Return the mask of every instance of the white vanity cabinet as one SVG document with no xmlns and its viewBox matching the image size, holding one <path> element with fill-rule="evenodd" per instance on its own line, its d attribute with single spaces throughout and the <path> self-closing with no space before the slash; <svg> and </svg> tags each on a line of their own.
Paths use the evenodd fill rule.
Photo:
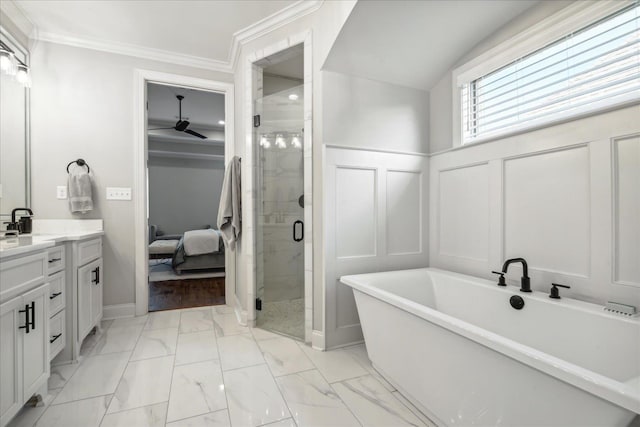
<svg viewBox="0 0 640 427">
<path fill-rule="evenodd" d="M 100 321 L 102 317 L 102 302 L 103 286 L 101 278 L 102 272 L 102 258 L 98 258 L 92 262 L 78 268 L 78 341 L 81 342 L 87 335 Z"/>
<path fill-rule="evenodd" d="M 0 259 L 0 282 L 2 286 L 0 297 L 0 426 L 5 426 L 31 396 L 45 393 L 50 370 L 49 360 L 49 283 L 45 282 L 47 267 L 47 251 L 40 250 L 17 256 Z"/>
</svg>

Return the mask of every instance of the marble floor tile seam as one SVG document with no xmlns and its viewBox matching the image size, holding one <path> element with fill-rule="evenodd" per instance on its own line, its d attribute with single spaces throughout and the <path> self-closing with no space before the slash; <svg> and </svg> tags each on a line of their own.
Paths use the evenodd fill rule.
<svg viewBox="0 0 640 427">
<path fill-rule="evenodd" d="M 53 401 L 47 406 L 57 406 L 64 405 L 70 403 L 76 402 L 93 399 L 101 397 L 113 395 L 115 393 L 105 393 L 103 394 L 99 394 L 99 395 L 83 397 L 78 399 L 66 401 L 55 403 Z"/>
<path fill-rule="evenodd" d="M 175 423 L 179 423 L 184 421 L 187 420 L 193 419 L 212 414 L 215 414 L 224 412 L 228 412 L 228 407 L 226 408 L 208 412 L 206 413 L 173 420 L 169 422 L 165 422 L 166 427 L 167 426 L 171 426 Z M 229 418 L 231 417 L 228 414 Z M 166 416 L 165 419 L 166 421 Z"/>
<path fill-rule="evenodd" d="M 176 364 L 175 359 L 174 360 L 174 368 L 177 367 L 189 366 L 190 365 L 206 362 L 218 362 L 221 360 L 219 359 L 212 358 L 208 358 L 206 359 L 200 360 L 184 363 Z M 241 368 L 234 368 L 229 370 L 223 371 L 226 372 L 232 371 L 238 369 L 243 369 Z M 221 372 L 223 372 L 222 368 L 221 367 Z M 166 357 L 164 356 L 158 356 L 161 357 Z M 254 366 L 259 366 L 257 365 L 251 365 Z M 144 360 L 148 360 L 146 359 L 141 359 Z"/>
<path fill-rule="evenodd" d="M 366 371 L 365 373 L 338 379 L 334 381 L 329 381 L 326 376 L 322 372 L 322 371 L 314 361 L 310 357 L 311 362 L 322 377 L 329 385 L 337 383 L 344 381 L 360 378 L 364 376 L 371 375 L 364 366 L 354 358 L 354 362 L 358 364 L 362 368 Z M 287 375 L 283 375 L 278 378 L 286 376 Z M 300 372 L 308 372 L 308 370 Z M 332 350 L 335 351 L 341 351 L 339 350 Z"/>
<path fill-rule="evenodd" d="M 175 354 L 174 357 L 173 363 L 171 368 L 171 372 L 169 386 L 169 391 L 167 403 L 164 416 L 165 423 L 165 427 L 168 422 L 169 409 L 169 405 L 171 397 L 171 393 L 173 386 L 173 378 L 176 367 L 175 363 L 176 359 Z M 178 336 L 180 335 L 180 331 L 178 329 Z M 176 355 L 177 353 L 177 346 L 176 348 Z"/>
<path fill-rule="evenodd" d="M 267 423 L 266 424 L 262 424 L 256 427 L 267 427 L 275 425 L 284 422 L 282 421 L 291 420 L 292 424 L 296 426 L 297 426 L 297 423 L 296 423 L 294 418 L 293 417 L 289 417 L 284 419 Z M 234 426 L 233 426 L 231 427 L 236 427 Z"/>
<path fill-rule="evenodd" d="M 289 375 L 293 375 L 311 371 L 316 370 L 318 368 L 314 366 L 313 368 L 306 369 L 294 372 L 286 373 L 285 373 L 278 375 L 274 374 L 269 365 L 267 364 L 271 374 L 274 378 L 274 379 L 283 377 Z"/>
<path fill-rule="evenodd" d="M 291 418 L 295 426 L 297 426 L 297 423 L 295 421 L 294 411 L 293 411 L 282 390 L 268 364 L 267 362 L 267 368 L 268 372 L 272 375 L 273 380 L 279 393 L 285 404 L 289 413 L 290 417 L 285 418 L 280 420 L 271 422 L 263 425 L 263 426 L 267 426 L 270 424 L 275 424 L 281 422 L 286 419 Z M 236 426 L 231 426 L 234 427 Z"/>
<path fill-rule="evenodd" d="M 268 365 L 265 360 L 264 362 L 249 365 L 245 366 L 236 367 L 229 369 L 223 369 L 221 364 L 221 370 L 223 373 L 227 373 L 247 368 L 265 365 L 266 365 L 268 369 Z M 273 375 L 269 369 L 270 374 L 273 376 Z M 199 362 L 193 362 L 196 363 L 201 363 Z M 181 365 L 179 366 L 183 366 L 185 365 Z"/>
<path fill-rule="evenodd" d="M 118 414 L 120 413 L 127 412 L 156 405 L 168 403 L 168 399 L 167 401 L 158 402 L 151 404 L 138 407 L 116 410 L 112 412 L 108 413 L 105 410 L 105 416 L 108 415 Z M 101 396 L 96 396 L 99 397 L 103 397 Z M 87 400 L 85 399 L 80 399 L 83 400 Z"/>
</svg>

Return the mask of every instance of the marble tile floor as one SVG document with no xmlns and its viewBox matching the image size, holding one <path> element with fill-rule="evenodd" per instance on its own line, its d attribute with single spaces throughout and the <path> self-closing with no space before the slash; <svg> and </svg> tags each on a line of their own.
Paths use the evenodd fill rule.
<svg viewBox="0 0 640 427">
<path fill-rule="evenodd" d="M 153 313 L 143 317 L 102 322 L 102 331 L 87 338 L 83 344 L 81 363 L 52 367 L 48 393 L 43 407 L 25 407 L 8 427 L 136 427 L 231 426 L 235 427 L 358 426 L 435 426 L 372 369 L 363 344 L 326 352 L 319 352 L 300 342 L 257 328 L 242 327 L 235 322 L 235 315 L 228 307 L 215 306 Z"/>
</svg>

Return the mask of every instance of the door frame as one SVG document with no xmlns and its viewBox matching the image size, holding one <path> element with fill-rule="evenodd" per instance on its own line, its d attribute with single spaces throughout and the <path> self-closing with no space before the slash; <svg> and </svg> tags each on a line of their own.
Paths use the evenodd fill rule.
<svg viewBox="0 0 640 427">
<path fill-rule="evenodd" d="M 234 84 L 230 83 L 141 69 L 134 69 L 134 182 L 133 191 L 135 203 L 134 210 L 135 221 L 134 226 L 135 262 L 134 266 L 135 274 L 135 316 L 141 316 L 148 313 L 149 292 L 148 281 L 148 222 L 147 201 L 148 197 L 147 176 L 148 147 L 147 128 L 147 83 L 153 83 L 221 93 L 225 95 L 225 142 L 224 153 L 225 168 L 234 154 Z M 225 303 L 232 306 L 235 302 L 236 258 L 236 252 L 226 250 L 225 263 Z"/>
<path fill-rule="evenodd" d="M 313 163 L 313 103 L 312 30 L 305 30 L 249 54 L 244 65 L 245 71 L 245 111 L 249 114 L 245 119 L 245 152 L 242 166 L 249 178 L 242 186 L 250 196 L 243 200 L 246 210 L 250 216 L 245 236 L 246 274 L 247 279 L 246 296 L 247 305 L 246 309 L 247 323 L 254 326 L 257 318 L 255 304 L 257 293 L 257 260 L 254 255 L 258 255 L 256 234 L 258 230 L 256 226 L 257 219 L 256 210 L 257 193 L 255 188 L 257 169 L 254 135 L 253 118 L 255 107 L 255 99 L 261 94 L 262 82 L 261 68 L 257 63 L 266 58 L 297 45 L 303 44 L 304 126 L 303 147 L 304 185 L 304 296 L 305 342 L 311 343 L 313 332 L 313 209 L 312 201 Z"/>
</svg>

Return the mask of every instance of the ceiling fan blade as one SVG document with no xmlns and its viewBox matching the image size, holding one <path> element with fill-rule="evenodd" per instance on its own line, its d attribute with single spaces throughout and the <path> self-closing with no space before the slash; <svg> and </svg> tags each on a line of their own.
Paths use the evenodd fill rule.
<svg viewBox="0 0 640 427">
<path fill-rule="evenodd" d="M 201 134 L 189 129 L 185 129 L 184 132 L 194 136 L 198 137 L 202 139 L 207 139 L 207 137 Z"/>
<path fill-rule="evenodd" d="M 148 129 L 148 131 L 157 130 L 164 130 L 175 129 L 175 127 L 168 127 L 164 128 L 158 128 Z"/>
</svg>

